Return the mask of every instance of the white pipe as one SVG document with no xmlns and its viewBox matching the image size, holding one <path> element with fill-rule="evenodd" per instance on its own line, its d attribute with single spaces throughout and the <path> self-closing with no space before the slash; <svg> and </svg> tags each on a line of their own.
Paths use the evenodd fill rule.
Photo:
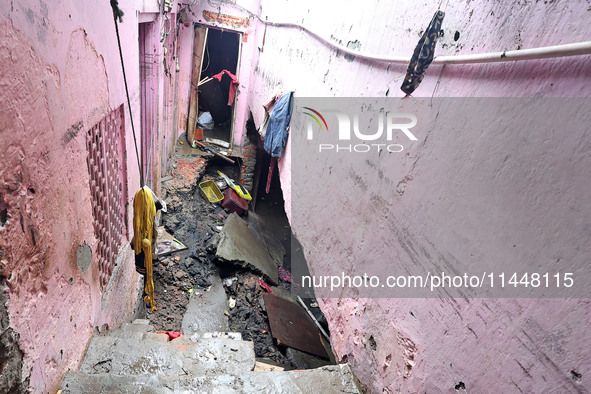
<svg viewBox="0 0 591 394">
<path fill-rule="evenodd" d="M 591 41 L 576 43 L 551 46 L 520 50 L 514 50 L 510 51 L 469 55 L 443 56 L 438 56 L 433 60 L 432 64 L 462 64 L 485 63 L 491 63 L 513 61 L 528 60 L 563 57 L 591 54 Z"/>
<path fill-rule="evenodd" d="M 559 45 L 520 50 L 469 55 L 443 56 L 436 56 L 431 64 L 465 64 L 505 62 L 527 60 L 585 55 L 591 54 L 591 41 Z M 299 24 L 289 23 L 268 22 L 257 16 L 260 21 L 271 26 L 297 28 L 302 30 L 313 36 L 328 45 L 340 51 L 362 59 L 373 61 L 401 64 L 408 64 L 410 61 L 410 56 L 406 57 L 384 57 L 373 54 L 368 54 L 354 51 L 327 39 Z"/>
<path fill-rule="evenodd" d="M 299 302 L 306 311 L 308 314 L 312 319 L 321 332 L 325 337 L 329 342 L 330 340 L 330 339 L 328 335 L 322 327 L 318 321 L 311 312 L 303 301 L 300 296 L 296 296 Z"/>
</svg>

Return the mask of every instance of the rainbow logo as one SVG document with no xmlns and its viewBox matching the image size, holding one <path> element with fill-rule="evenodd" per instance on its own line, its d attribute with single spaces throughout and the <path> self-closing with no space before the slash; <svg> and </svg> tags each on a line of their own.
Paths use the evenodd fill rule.
<svg viewBox="0 0 591 394">
<path fill-rule="evenodd" d="M 304 109 L 309 111 L 313 113 L 305 112 L 304 113 L 312 118 L 317 122 L 321 129 L 321 130 L 326 129 L 328 132 L 328 128 L 327 123 L 322 115 L 317 111 L 311 108 L 307 107 L 303 107 Z M 325 127 L 322 126 L 322 123 L 323 123 Z M 323 120 L 321 124 L 320 120 Z"/>
</svg>

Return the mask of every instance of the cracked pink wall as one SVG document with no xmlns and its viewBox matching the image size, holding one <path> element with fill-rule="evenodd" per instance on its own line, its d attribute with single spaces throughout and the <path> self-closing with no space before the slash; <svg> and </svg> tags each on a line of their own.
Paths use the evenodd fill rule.
<svg viewBox="0 0 591 394">
<path fill-rule="evenodd" d="M 50 2 L 32 1 L 4 2 L 0 6 L 0 96 L 4 108 L 0 117 L 0 198 L 8 213 L 6 223 L 0 227 L 1 271 L 8 278 L 10 323 L 20 337 L 19 344 L 24 353 L 23 378 L 30 378 L 31 392 L 54 392 L 67 369 L 77 369 L 95 327 L 105 324 L 115 328 L 128 318 L 137 298 L 136 289 L 139 277 L 135 272 L 130 249 L 124 241 L 122 261 L 113 275 L 108 293 L 99 290 L 96 243 L 93 227 L 85 144 L 85 132 L 111 111 L 126 101 L 111 9 L 108 2 L 86 3 L 75 1 Z M 138 10 L 133 1 L 119 1 L 126 13 L 120 29 L 135 123 L 139 128 L 139 64 L 137 11 L 145 11 L 144 7 Z M 139 183 L 128 108 L 125 103 L 125 118 L 128 184 L 127 221 L 130 230 L 132 211 L 129 204 Z M 75 252 L 84 241 L 93 248 L 93 262 L 84 274 L 77 265 Z"/>
<path fill-rule="evenodd" d="M 462 380 L 468 392 L 586 392 L 591 386 L 590 336 L 591 306 L 588 299 L 485 299 L 463 300 L 441 299 L 353 299 L 321 299 L 321 306 L 331 327 L 333 348 L 339 358 L 346 357 L 360 380 L 374 392 L 455 392 L 454 386 Z M 407 66 L 344 59 L 343 55 L 297 28 L 267 26 L 265 49 L 254 56 L 248 102 L 258 127 L 262 119 L 262 105 L 275 90 L 295 90 L 298 97 L 365 97 L 404 96 L 399 87 Z M 445 7 L 444 37 L 439 40 L 436 55 L 481 53 L 585 41 L 591 32 L 587 19 L 587 4 L 576 2 L 529 2 L 521 4 L 502 2 L 449 2 Z M 454 201 L 461 201 L 474 176 L 470 163 L 475 167 L 487 157 L 502 155 L 502 146 L 491 146 L 486 156 L 477 153 L 456 173 L 435 175 L 437 169 L 452 165 L 451 158 L 433 153 L 444 151 L 449 143 L 470 132 L 457 127 L 456 134 L 431 141 L 429 152 L 414 152 L 422 158 L 403 196 L 396 193 L 396 186 L 405 176 L 394 169 L 383 177 L 393 199 L 389 214 L 397 218 L 408 239 L 417 239 L 417 247 L 454 255 L 459 244 L 487 247 L 504 239 L 477 226 L 469 229 L 456 221 L 450 221 L 446 209 L 456 209 Z M 358 47 L 360 51 L 388 56 L 409 56 L 437 7 L 438 2 L 375 2 L 370 4 L 348 1 L 335 3 L 274 1 L 262 1 L 262 16 L 272 22 L 296 22 L 343 45 Z M 420 97 L 589 97 L 591 93 L 590 55 L 571 58 L 484 65 L 432 66 L 414 96 Z M 360 244 L 355 231 L 340 227 L 330 215 L 331 209 L 322 214 L 322 203 L 310 206 L 318 215 L 306 223 L 292 223 L 305 250 L 313 251 L 308 260 L 312 272 L 322 273 L 330 263 L 348 258 L 346 249 Z M 398 251 L 398 266 L 409 268 L 414 267 L 402 244 L 374 228 L 362 230 L 367 248 Z M 290 190 L 291 157 L 289 148 L 279 164 L 288 217 L 292 198 L 314 200 L 302 190 Z M 371 163 L 351 165 L 345 160 L 333 164 L 333 171 L 345 182 L 351 171 L 363 178 L 375 176 Z M 552 235 L 524 231 L 517 235 L 524 244 L 549 243 L 550 239 L 569 239 L 572 229 L 562 226 Z M 556 190 L 548 210 L 576 203 L 570 196 L 581 197 L 582 185 L 573 181 L 567 190 Z M 546 192 L 541 180 L 503 185 L 503 194 Z M 347 222 L 356 227 L 371 221 L 379 206 L 347 213 Z M 494 185 L 471 189 L 476 199 L 487 200 L 486 190 Z M 469 217 L 478 217 L 478 206 L 464 205 L 461 212 Z M 560 169 L 550 165 L 543 179 L 560 178 Z M 327 166 L 317 164 L 308 176 L 321 178 Z M 520 228 L 520 214 L 505 218 L 509 226 Z M 544 149 L 532 147 L 526 157 L 544 156 Z M 488 162 L 491 171 L 501 170 L 502 162 Z M 260 46 L 264 29 L 259 23 L 256 42 Z M 560 160 L 568 160 L 569 150 L 558 151 Z M 572 145 L 579 136 L 566 136 L 566 146 Z M 340 184 L 324 184 L 328 190 L 339 190 Z M 510 258 L 512 253 L 498 251 L 498 258 Z M 590 220 L 587 211 L 576 222 Z M 589 252 L 588 244 L 574 255 Z M 454 31 L 461 33 L 458 42 L 454 41 Z M 441 236 L 442 225 L 450 231 Z M 467 263 L 463 253 L 458 258 Z"/>
</svg>

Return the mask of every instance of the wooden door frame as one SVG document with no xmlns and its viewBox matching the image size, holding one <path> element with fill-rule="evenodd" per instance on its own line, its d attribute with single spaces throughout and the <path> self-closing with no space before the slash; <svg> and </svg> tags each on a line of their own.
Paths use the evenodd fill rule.
<svg viewBox="0 0 591 394">
<path fill-rule="evenodd" d="M 195 24 L 195 34 L 193 42 L 193 51 L 190 93 L 188 117 L 186 134 L 188 142 L 192 142 L 197 121 L 198 111 L 198 91 L 197 86 L 201 77 L 204 53 L 207 42 L 209 28 L 224 31 L 228 31 L 237 34 L 238 44 L 238 52 L 237 57 L 236 72 L 235 76 L 239 81 L 240 66 L 242 50 L 242 42 L 243 32 L 231 29 L 225 29 L 205 24 Z M 232 112 L 231 121 L 229 142 L 232 149 L 233 143 L 236 113 L 236 103 L 238 95 L 236 95 L 232 108 Z M 204 29 L 203 41 L 197 34 L 197 29 Z M 197 64 L 200 66 L 197 68 Z"/>
</svg>

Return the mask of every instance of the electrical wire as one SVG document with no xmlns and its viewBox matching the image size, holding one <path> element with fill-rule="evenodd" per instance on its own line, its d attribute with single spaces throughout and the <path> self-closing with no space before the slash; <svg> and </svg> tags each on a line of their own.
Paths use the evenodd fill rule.
<svg viewBox="0 0 591 394">
<path fill-rule="evenodd" d="M 118 20 L 122 23 L 123 12 L 118 6 L 118 0 L 109 0 L 113 11 L 116 34 L 119 52 L 123 75 L 125 89 L 128 106 L 129 111 L 135 150 L 139 173 L 140 173 L 140 184 L 142 187 L 145 186 L 143 175 L 142 172 L 137 144 L 137 140 L 135 130 L 132 110 L 130 102 L 130 98 L 126 76 L 122 51 L 119 32 L 118 27 Z"/>
</svg>

